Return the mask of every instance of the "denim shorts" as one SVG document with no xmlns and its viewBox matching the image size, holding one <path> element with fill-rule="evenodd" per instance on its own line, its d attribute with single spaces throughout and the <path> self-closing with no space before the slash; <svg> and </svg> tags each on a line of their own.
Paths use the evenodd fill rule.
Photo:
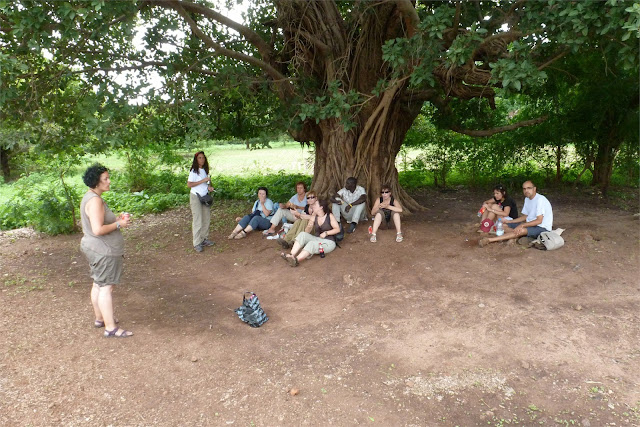
<svg viewBox="0 0 640 427">
<path fill-rule="evenodd" d="M 540 226 L 535 226 L 533 227 L 527 227 L 527 236 L 530 237 L 534 237 L 532 238 L 538 237 L 541 232 L 548 231 L 550 231 Z M 511 229 L 515 229 L 518 226 L 522 224 L 523 223 L 509 223 L 507 224 Z"/>
</svg>

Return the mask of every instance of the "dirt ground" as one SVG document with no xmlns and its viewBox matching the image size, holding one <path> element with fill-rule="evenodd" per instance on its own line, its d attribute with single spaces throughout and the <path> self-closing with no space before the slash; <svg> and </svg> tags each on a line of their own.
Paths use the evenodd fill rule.
<svg viewBox="0 0 640 427">
<path fill-rule="evenodd" d="M 377 244 L 370 243 L 363 225 L 333 253 L 291 269 L 279 256 L 279 245 L 255 233 L 240 241 L 225 240 L 232 226 L 231 213 L 215 204 L 211 237 L 217 244 L 198 255 L 192 248 L 188 208 L 136 219 L 136 225 L 125 231 L 127 257 L 123 281 L 114 294 L 120 324 L 136 333 L 130 339 L 104 339 L 93 324 L 87 263 L 79 251 L 80 234 L 54 237 L 39 236 L 24 230 L 0 234 L 0 424 L 4 426 L 44 425 L 185 426 L 231 425 L 256 426 L 339 425 L 428 426 L 523 425 L 640 426 L 640 249 L 637 195 L 626 210 L 608 205 L 591 195 L 546 193 L 554 206 L 555 226 L 565 228 L 565 247 L 551 253 L 502 243 L 480 248 L 473 226 L 479 202 L 489 196 L 461 190 L 445 194 L 430 190 L 415 195 L 429 210 L 404 218 L 405 242 L 395 243 L 393 231 L 379 231 Z M 252 329 L 234 315 L 246 289 L 257 292 L 270 319 L 262 328 Z"/>
</svg>

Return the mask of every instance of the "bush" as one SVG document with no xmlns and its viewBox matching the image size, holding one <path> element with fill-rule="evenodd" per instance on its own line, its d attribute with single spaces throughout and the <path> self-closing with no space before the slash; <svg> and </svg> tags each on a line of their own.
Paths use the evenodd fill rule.
<svg viewBox="0 0 640 427">
<path fill-rule="evenodd" d="M 122 212 L 128 212 L 135 215 L 150 213 L 158 213 L 168 209 L 188 204 L 189 197 L 188 194 L 178 194 L 170 193 L 164 194 L 160 193 L 148 195 L 144 191 L 135 193 L 126 193 L 110 191 L 101 195 L 109 207 L 116 215 Z"/>
<path fill-rule="evenodd" d="M 269 198 L 275 202 L 283 202 L 288 200 L 295 192 L 295 183 L 299 181 L 305 182 L 309 189 L 311 182 L 311 177 L 300 174 L 286 174 L 282 171 L 276 174 L 266 175 L 260 175 L 256 174 L 245 177 L 234 177 L 218 175 L 212 177 L 212 184 L 216 190 L 214 198 L 232 200 L 240 200 L 253 201 L 257 199 L 257 189 L 261 186 L 267 187 L 269 191 Z"/>
<path fill-rule="evenodd" d="M 36 230 L 52 234 L 70 233 L 75 229 L 74 213 L 79 216 L 78 208 L 80 199 L 78 191 L 74 188 L 69 186 L 65 187 L 56 175 L 49 173 L 33 173 L 20 179 L 13 185 L 16 190 L 12 198 L 0 208 L 0 229 L 10 229 L 31 226 Z"/>
</svg>

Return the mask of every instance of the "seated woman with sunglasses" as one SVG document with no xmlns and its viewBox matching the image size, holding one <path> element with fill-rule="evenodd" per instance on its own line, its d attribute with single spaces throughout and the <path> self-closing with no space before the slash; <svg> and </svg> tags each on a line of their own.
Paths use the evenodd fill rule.
<svg viewBox="0 0 640 427">
<path fill-rule="evenodd" d="M 303 212 L 300 212 L 294 209 L 291 209 L 292 214 L 295 218 L 295 220 L 291 227 L 282 238 L 278 238 L 277 241 L 284 249 L 288 249 L 292 246 L 294 241 L 298 234 L 304 231 L 313 212 L 313 206 L 317 199 L 316 191 L 309 191 L 306 196 L 307 205 L 305 207 Z"/>
<path fill-rule="evenodd" d="M 380 198 L 376 200 L 371 213 L 374 219 L 370 241 L 374 243 L 377 241 L 377 231 L 382 223 L 384 217 L 386 229 L 387 227 L 388 229 L 392 218 L 396 229 L 396 242 L 403 242 L 403 237 L 401 229 L 401 222 L 400 215 L 403 211 L 402 207 L 399 201 L 394 199 L 389 185 L 383 185 Z"/>
<path fill-rule="evenodd" d="M 340 232 L 340 227 L 338 222 L 329 209 L 329 202 L 326 200 L 317 200 L 313 205 L 313 213 L 309 220 L 305 231 L 300 233 L 296 238 L 290 254 L 281 253 L 281 255 L 292 267 L 296 267 L 301 262 L 315 254 L 327 254 L 333 251 L 336 246 L 335 236 Z"/>
</svg>

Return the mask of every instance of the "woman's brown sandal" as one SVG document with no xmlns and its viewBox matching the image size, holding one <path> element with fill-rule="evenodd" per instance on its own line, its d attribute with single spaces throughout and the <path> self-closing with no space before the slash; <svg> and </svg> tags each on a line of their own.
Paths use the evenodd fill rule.
<svg viewBox="0 0 640 427">
<path fill-rule="evenodd" d="M 247 234 L 244 230 L 242 230 L 233 238 L 238 239 L 246 238 Z"/>
<path fill-rule="evenodd" d="M 295 256 L 288 256 L 287 259 L 287 261 L 291 267 L 297 267 L 299 264 L 299 262 Z"/>
</svg>

